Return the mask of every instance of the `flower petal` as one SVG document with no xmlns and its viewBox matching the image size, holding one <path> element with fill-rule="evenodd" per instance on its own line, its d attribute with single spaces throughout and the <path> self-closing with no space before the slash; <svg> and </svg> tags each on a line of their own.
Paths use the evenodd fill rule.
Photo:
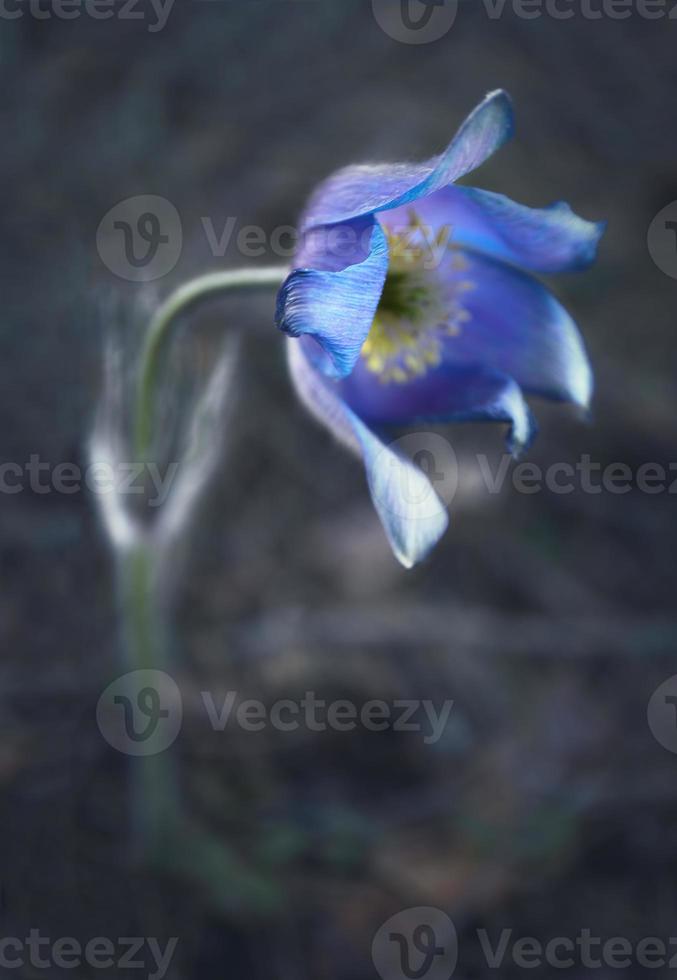
<svg viewBox="0 0 677 980">
<path fill-rule="evenodd" d="M 512 134 L 512 108 L 507 94 L 499 91 L 491 94 L 468 118 L 443 155 L 423 164 L 348 168 L 331 178 L 317 191 L 303 220 L 301 246 L 295 260 L 295 268 L 279 293 L 276 320 L 279 327 L 291 336 L 314 335 L 330 357 L 321 369 L 330 376 L 342 377 L 350 374 L 371 326 L 386 277 L 388 262 L 388 246 L 382 229 L 372 216 L 376 210 L 396 207 L 433 192 L 478 166 Z"/>
<path fill-rule="evenodd" d="M 407 425 L 421 422 L 484 421 L 505 422 L 509 424 L 508 447 L 515 455 L 530 444 L 535 433 L 536 426 L 519 386 L 513 379 L 502 374 L 473 367 L 460 367 L 447 363 L 430 370 L 427 374 L 404 383 L 383 383 L 360 360 L 349 378 L 342 380 L 340 388 L 347 403 L 367 424 L 380 425 L 388 424 Z"/>
<path fill-rule="evenodd" d="M 323 369 L 327 374 L 339 377 L 350 374 L 371 327 L 385 281 L 389 259 L 387 242 L 383 230 L 372 219 L 369 252 L 365 259 L 334 272 L 336 252 L 318 251 L 319 268 L 304 268 L 293 271 L 283 285 L 278 296 L 276 319 L 278 327 L 292 337 L 307 335 L 314 336 L 329 356 Z M 358 234 L 356 248 L 361 251 L 363 239 Z"/>
<path fill-rule="evenodd" d="M 589 222 L 576 215 L 566 203 L 560 202 L 543 209 L 534 209 L 516 203 L 502 195 L 467 187 L 447 187 L 424 199 L 418 201 L 415 209 L 418 217 L 436 233 L 439 228 L 448 228 L 448 239 L 460 247 L 467 247 L 534 272 L 553 273 L 583 269 L 594 262 L 599 242 L 606 228 L 606 222 Z M 381 222 L 391 229 L 405 229 L 410 221 L 410 208 L 405 208 L 382 215 Z"/>
<path fill-rule="evenodd" d="M 477 366 L 512 377 L 524 391 L 557 400 L 568 401 L 588 409 L 593 389 L 593 375 L 582 338 L 572 318 L 548 290 L 532 277 L 507 265 L 470 252 L 460 254 L 466 260 L 462 272 L 440 267 L 436 274 L 456 278 L 470 288 L 462 294 L 461 303 L 471 318 L 462 325 L 459 335 L 444 337 L 444 362 L 456 366 Z M 452 268 L 454 260 L 452 256 L 447 263 Z"/>
<path fill-rule="evenodd" d="M 363 458 L 373 502 L 395 555 L 404 567 L 410 568 L 425 558 L 444 533 L 448 525 L 448 516 L 431 483 L 423 471 L 382 441 L 341 399 L 339 385 L 327 379 L 314 368 L 306 352 L 313 341 L 303 339 L 288 341 L 288 354 L 290 373 L 300 399 L 314 417 L 328 428 L 340 442 Z"/>
<path fill-rule="evenodd" d="M 395 556 L 405 568 L 411 568 L 426 558 L 448 528 L 448 514 L 428 478 L 421 469 L 384 442 L 354 414 L 349 413 L 361 445 L 371 496 Z"/>
<path fill-rule="evenodd" d="M 317 189 L 310 202 L 303 221 L 303 230 L 321 226 L 340 223 L 383 210 L 399 207 L 432 193 L 450 184 L 478 167 L 506 142 L 513 135 L 513 119 L 512 104 L 506 92 L 498 91 L 492 93 L 471 113 L 447 148 L 441 155 L 419 164 L 392 164 L 349 166 L 330 177 Z"/>
</svg>

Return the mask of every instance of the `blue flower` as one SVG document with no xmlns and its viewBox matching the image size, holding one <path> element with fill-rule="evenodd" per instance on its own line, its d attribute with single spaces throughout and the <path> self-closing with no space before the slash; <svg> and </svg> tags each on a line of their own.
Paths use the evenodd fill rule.
<svg viewBox="0 0 677 980">
<path fill-rule="evenodd" d="M 372 498 L 396 557 L 408 568 L 424 558 L 445 531 L 448 521 L 444 506 L 430 507 L 432 488 L 424 473 L 383 441 L 378 432 L 384 425 L 488 419 L 509 424 L 508 446 L 514 453 L 529 443 L 535 428 L 523 395 L 535 394 L 588 408 L 592 392 L 592 372 L 578 328 L 557 300 L 531 274 L 583 269 L 593 262 L 605 224 L 584 221 L 562 202 L 540 210 L 519 205 L 501 195 L 454 184 L 493 154 L 513 133 L 512 107 L 506 92 L 493 92 L 477 107 L 442 154 L 422 164 L 349 166 L 328 179 L 314 192 L 302 221 L 300 249 L 278 297 L 277 325 L 290 336 L 288 351 L 292 378 L 303 403 L 340 441 L 363 457 Z M 406 506 L 400 489 L 408 487 Z"/>
</svg>

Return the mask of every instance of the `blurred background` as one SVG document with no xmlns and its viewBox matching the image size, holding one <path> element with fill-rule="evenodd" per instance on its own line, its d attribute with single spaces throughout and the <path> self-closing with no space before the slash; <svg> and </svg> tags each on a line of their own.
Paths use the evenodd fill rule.
<svg viewBox="0 0 677 980">
<path fill-rule="evenodd" d="M 180 771 L 185 805 L 233 860 L 214 864 L 212 878 L 148 870 L 130 856 L 128 757 L 108 746 L 95 721 L 102 690 L 124 670 L 113 558 L 91 493 L 3 492 L 1 504 L 0 818 L 1 936 L 96 937 L 178 937 L 167 976 L 347 980 L 376 977 L 371 941 L 384 921 L 403 910 L 431 906 L 451 916 L 459 936 L 458 977 L 523 976 L 509 955 L 498 972 L 483 957 L 476 930 L 548 939 L 579 936 L 669 939 L 677 930 L 677 733 L 661 746 L 646 721 L 649 699 L 675 667 L 675 494 L 518 493 L 508 480 L 500 495 L 463 484 L 452 507 L 452 528 L 427 564 L 408 574 L 394 561 L 369 499 L 362 470 L 298 405 L 288 379 L 282 339 L 273 326 L 273 296 L 262 295 L 207 306 L 178 339 L 188 373 L 210 363 L 227 329 L 239 327 L 243 339 L 219 460 L 172 587 L 171 638 L 187 691 L 182 734 L 169 751 Z M 478 0 L 462 0 L 452 29 L 424 45 L 385 30 L 369 0 L 178 0 L 161 26 L 150 3 L 109 19 L 42 17 L 49 6 L 7 3 L 0 18 L 3 246 L 0 386 L 3 461 L 86 464 L 108 337 L 138 338 L 145 307 L 193 274 L 246 263 L 233 240 L 221 256 L 210 245 L 204 218 L 219 236 L 228 218 L 266 230 L 293 224 L 315 182 L 350 161 L 422 159 L 441 149 L 470 109 L 491 89 L 505 87 L 515 100 L 518 137 L 470 180 L 536 207 L 564 198 L 585 218 L 610 221 L 596 267 L 552 284 L 585 335 L 598 380 L 593 418 L 587 423 L 563 407 L 534 404 L 542 432 L 526 458 L 542 466 L 589 457 L 597 464 L 668 465 L 677 459 L 675 281 L 651 260 L 646 234 L 656 214 L 677 198 L 676 22 L 640 18 L 522 19 L 508 6 L 496 20 Z M 271 704 L 313 692 L 327 702 L 414 699 L 455 702 L 441 737 L 428 745 L 420 732 L 212 730 L 189 691 L 230 691 Z M 97 248 L 97 228 L 114 205 L 137 195 L 159 195 L 177 208 L 184 234 L 175 267 L 150 284 L 121 279 Z M 472 425 L 444 430 L 461 460 L 481 451 L 498 467 L 504 450 L 501 427 Z M 594 976 L 636 976 L 645 973 L 635 961 L 627 968 L 600 967 Z M 53 966 L 47 976 L 97 976 L 107 971 Z M 579 960 L 565 974 L 577 978 L 590 974 Z M 114 976 L 144 975 L 119 963 Z M 647 974 L 672 976 L 668 963 Z M 280 261 L 268 251 L 254 265 Z M 29 963 L 12 975 L 36 976 Z"/>
</svg>

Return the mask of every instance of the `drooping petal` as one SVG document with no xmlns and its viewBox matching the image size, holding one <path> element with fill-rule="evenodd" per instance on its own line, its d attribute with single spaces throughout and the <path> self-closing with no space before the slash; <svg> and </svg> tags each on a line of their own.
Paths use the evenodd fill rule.
<svg viewBox="0 0 677 980">
<path fill-rule="evenodd" d="M 342 400 L 339 385 L 320 374 L 313 366 L 305 351 L 314 341 L 302 339 L 288 341 L 288 357 L 291 376 L 300 399 L 314 417 L 328 428 L 337 439 L 363 459 L 373 502 L 395 555 L 404 567 L 410 568 L 425 558 L 444 533 L 448 525 L 448 516 L 431 483 L 423 471 L 381 440 Z"/>
<path fill-rule="evenodd" d="M 402 206 L 430 194 L 450 184 L 481 165 L 513 135 L 513 112 L 509 96 L 503 90 L 492 93 L 471 113 L 447 148 L 441 155 L 423 163 L 350 166 L 329 177 L 314 193 L 304 217 L 303 229 L 346 222 L 359 217 Z"/>
<path fill-rule="evenodd" d="M 535 423 L 518 384 L 511 377 L 477 367 L 456 366 L 447 362 L 431 370 L 425 375 L 402 383 L 381 381 L 369 369 L 361 359 L 350 377 L 341 382 L 341 391 L 349 407 L 369 425 L 407 425 L 419 422 L 486 421 L 503 422 L 509 424 L 508 445 L 511 452 L 517 453 L 529 445 L 535 433 Z"/>
<path fill-rule="evenodd" d="M 350 412 L 353 425 L 361 445 L 371 496 L 395 556 L 405 568 L 411 568 L 426 558 L 448 528 L 448 515 L 427 476 L 415 464 L 386 444 L 354 414 Z"/>
<path fill-rule="evenodd" d="M 325 373 L 338 377 L 348 375 L 352 369 L 368 334 L 381 296 L 388 266 L 388 245 L 383 231 L 377 223 L 372 222 L 369 251 L 366 258 L 335 271 L 331 269 L 332 255 L 323 253 L 319 267 L 298 269 L 292 272 L 283 285 L 278 295 L 276 319 L 278 327 L 292 337 L 307 335 L 315 337 L 330 357 L 325 362 Z M 364 238 L 358 234 L 356 248 L 362 251 Z"/>
<path fill-rule="evenodd" d="M 553 273 L 583 269 L 594 262 L 599 242 L 606 228 L 606 222 L 589 222 L 576 215 L 566 203 L 560 202 L 543 209 L 530 208 L 516 203 L 502 195 L 467 187 L 451 186 L 416 202 L 415 213 L 436 235 L 439 229 L 445 229 L 445 240 L 461 247 L 467 247 L 528 270 L 545 273 Z M 404 208 L 382 214 L 380 221 L 392 230 L 406 228 L 411 218 L 411 208 Z"/>
<path fill-rule="evenodd" d="M 547 289 L 532 277 L 512 267 L 474 253 L 459 253 L 464 260 L 462 271 L 455 270 L 453 256 L 437 271 L 437 275 L 447 278 L 447 284 L 453 289 L 453 276 L 464 286 L 462 303 L 469 316 L 457 336 L 445 336 L 443 342 L 444 363 L 455 366 L 478 366 L 513 378 L 523 391 L 557 400 L 569 401 L 585 409 L 589 407 L 593 389 L 593 375 L 583 341 L 576 325 L 564 308 Z"/>
</svg>

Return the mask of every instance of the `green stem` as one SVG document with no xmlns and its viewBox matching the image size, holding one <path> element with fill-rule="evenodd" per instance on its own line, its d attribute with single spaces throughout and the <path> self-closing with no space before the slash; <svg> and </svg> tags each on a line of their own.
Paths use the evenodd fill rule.
<svg viewBox="0 0 677 980">
<path fill-rule="evenodd" d="M 137 459 L 145 462 L 151 445 L 155 388 L 161 354 L 175 320 L 198 302 L 234 290 L 270 288 L 279 286 L 287 274 L 286 267 L 264 267 L 259 269 L 232 270 L 207 274 L 190 281 L 171 294 L 153 316 L 148 329 L 142 354 L 136 400 L 134 423 L 134 443 Z"/>
<path fill-rule="evenodd" d="M 156 744 L 152 734 L 143 744 L 144 754 L 131 759 L 131 781 L 132 833 L 136 855 L 139 860 L 155 863 L 164 861 L 168 843 L 180 819 L 180 807 L 178 781 L 171 749 Z M 168 629 L 156 597 L 152 545 L 142 539 L 121 560 L 121 599 L 128 667 L 130 671 L 166 671 L 171 664 Z M 155 687 L 156 675 L 149 675 L 141 686 Z M 133 685 L 135 696 L 140 685 Z"/>
<path fill-rule="evenodd" d="M 260 912 L 282 907 L 285 895 L 266 872 L 251 866 L 226 844 L 184 812 L 179 791 L 179 783 L 173 747 L 155 743 L 152 735 L 143 747 L 149 753 L 131 758 L 131 810 L 134 857 L 140 865 L 194 882 L 212 907 L 229 914 L 247 904 Z M 129 671 L 169 670 L 173 664 L 165 611 L 158 605 L 155 587 L 155 569 L 151 544 L 142 539 L 120 559 L 121 599 Z M 146 686 L 153 687 L 155 679 L 149 675 Z M 138 692 L 139 684 L 133 684 L 129 695 Z"/>
<path fill-rule="evenodd" d="M 278 287 L 287 275 L 287 268 L 267 267 L 211 273 L 197 278 L 185 284 L 168 297 L 151 319 L 142 348 L 133 421 L 134 448 L 137 462 L 148 462 L 152 444 L 156 392 L 162 355 L 173 334 L 171 329 L 178 318 L 199 302 L 235 290 Z M 152 734 L 143 754 L 131 759 L 132 775 L 132 820 L 137 856 L 146 861 L 166 866 L 176 861 L 175 850 L 185 823 L 180 804 L 178 777 L 172 750 L 154 751 Z M 171 664 L 166 613 L 160 608 L 155 579 L 157 555 L 153 536 L 140 533 L 137 541 L 120 556 L 120 593 L 129 671 L 166 671 Z M 148 687 L 154 686 L 150 677 Z"/>
<path fill-rule="evenodd" d="M 131 654 L 130 665 L 134 670 L 160 669 L 166 661 L 166 651 L 161 650 L 161 645 L 158 641 L 154 610 L 152 574 L 152 559 L 149 548 L 145 542 L 140 542 L 125 558 L 127 565 L 125 576 L 128 583 L 129 594 L 128 599 L 129 604 L 128 627 L 129 633 L 128 650 Z"/>
</svg>

